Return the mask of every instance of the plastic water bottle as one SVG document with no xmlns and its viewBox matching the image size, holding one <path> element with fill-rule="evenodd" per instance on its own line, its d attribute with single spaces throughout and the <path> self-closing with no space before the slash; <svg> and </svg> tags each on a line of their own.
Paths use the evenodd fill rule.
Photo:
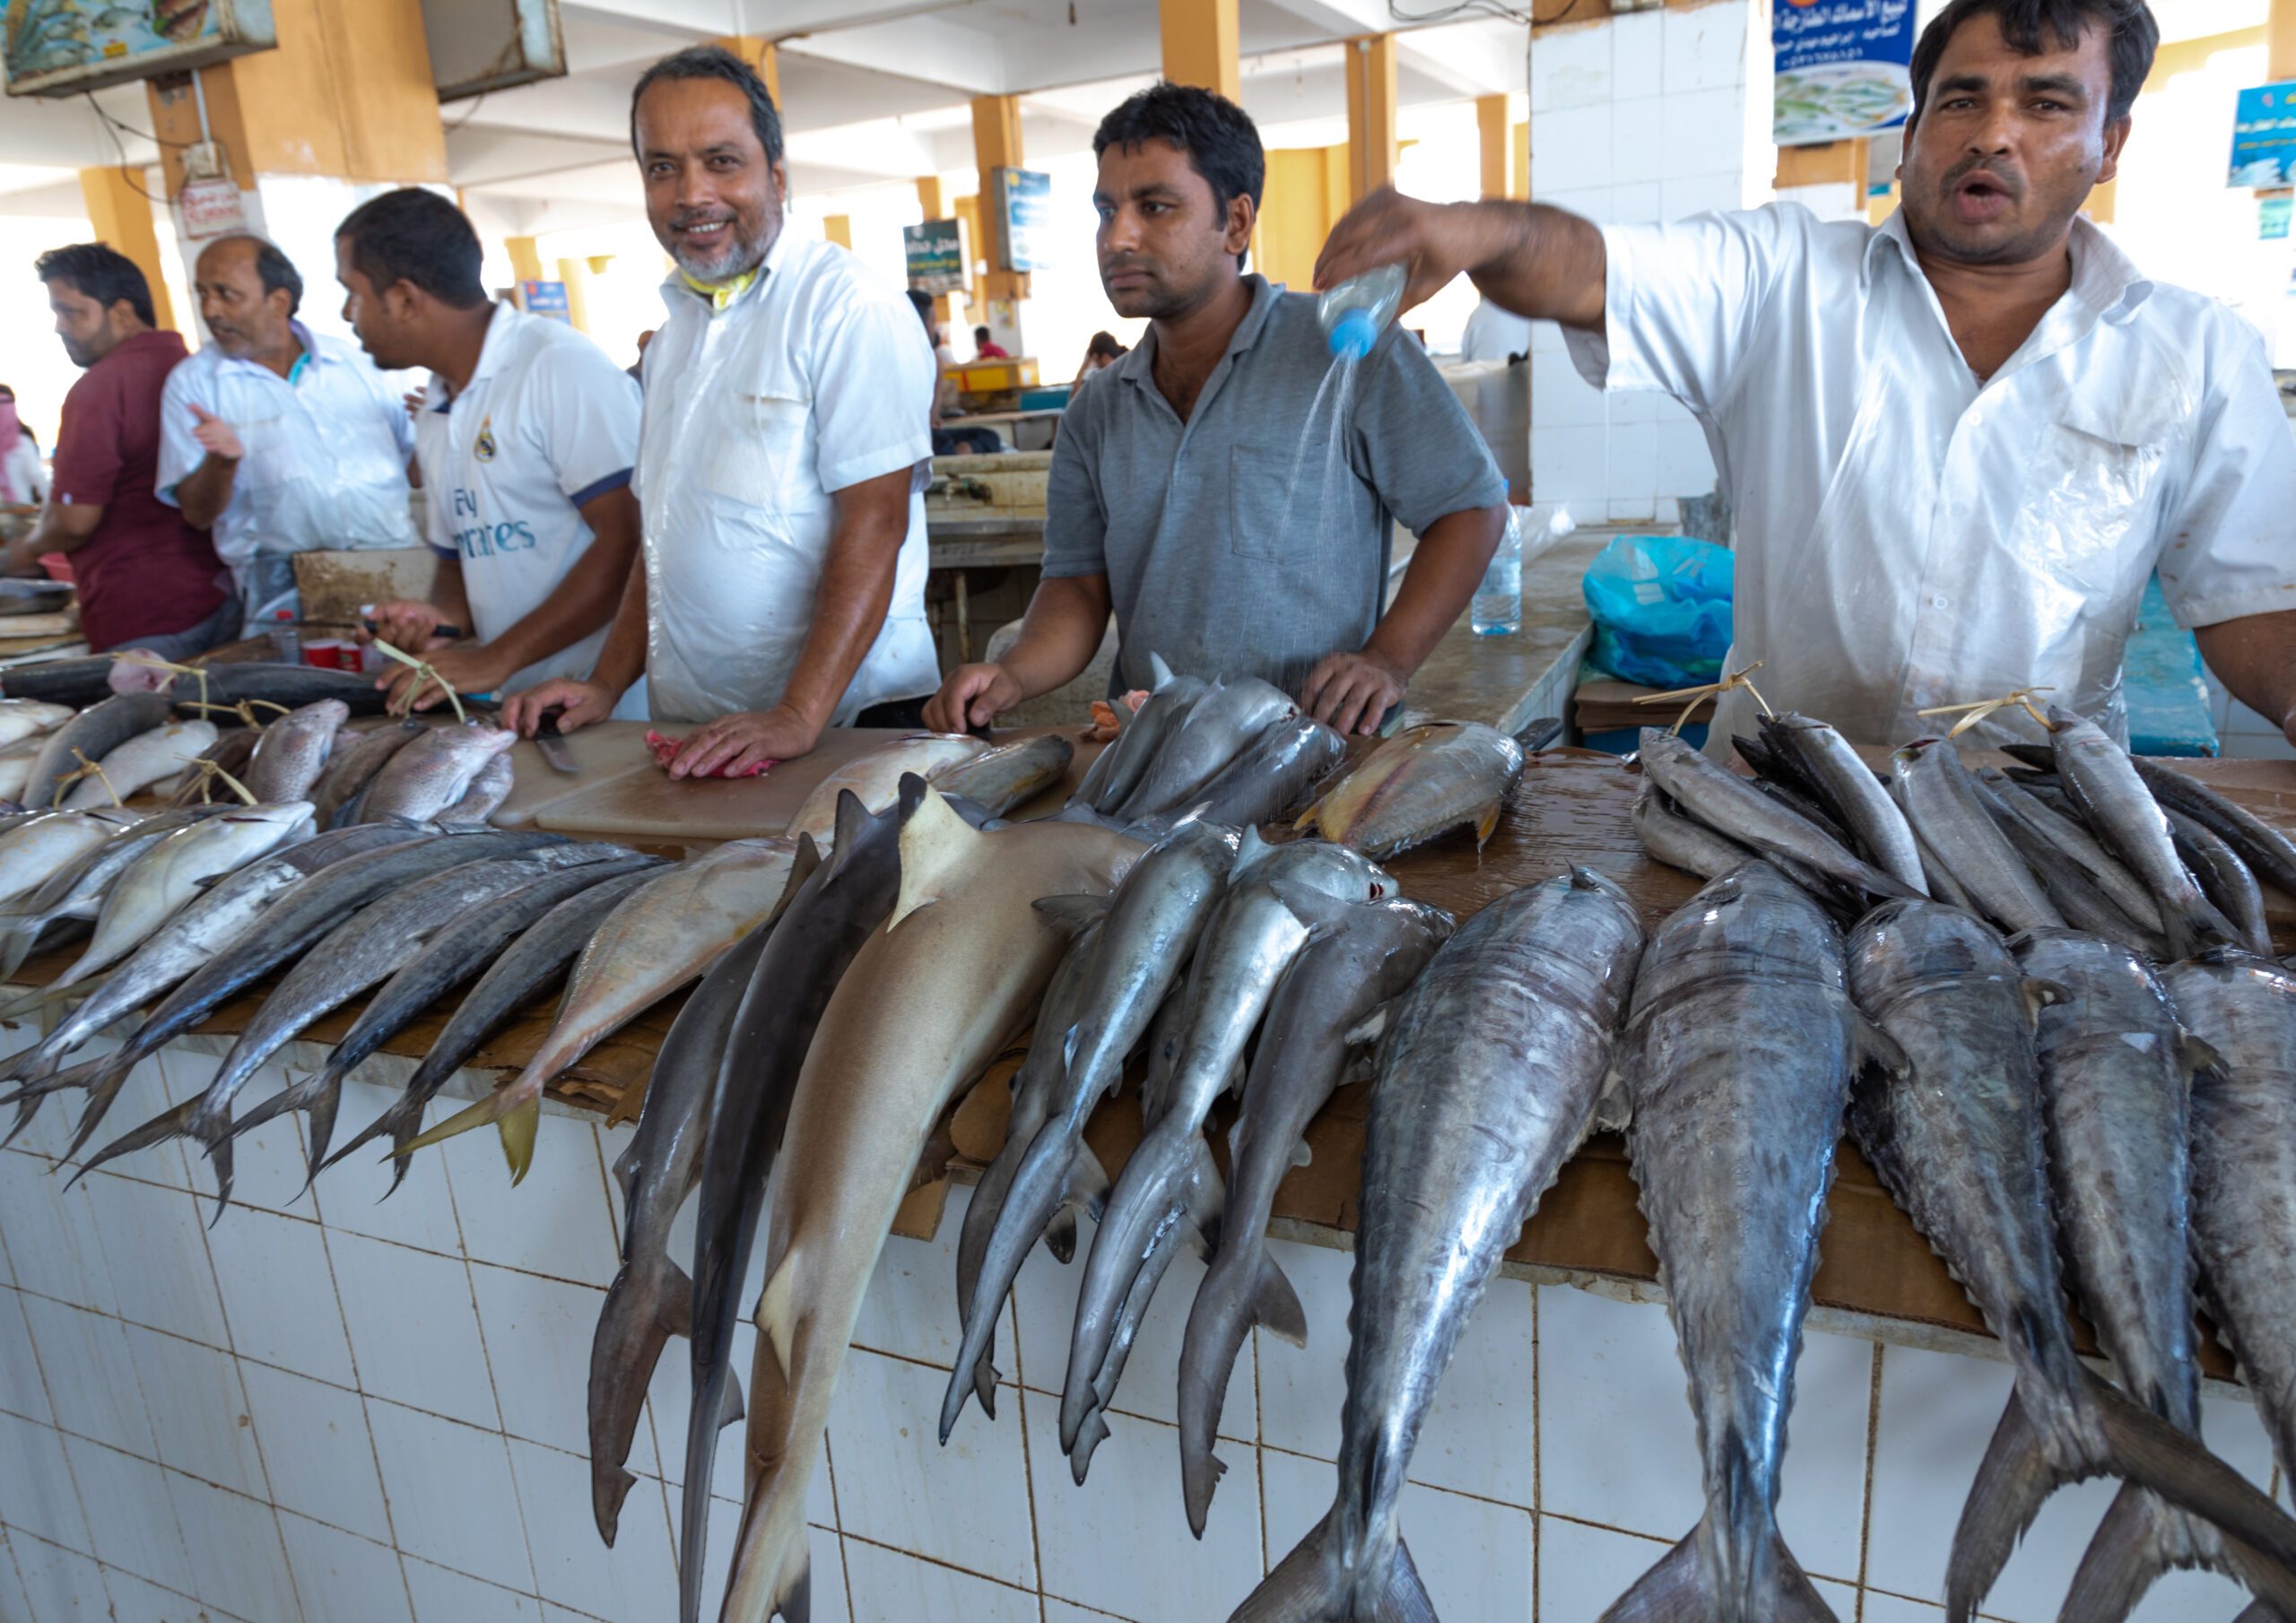
<svg viewBox="0 0 2296 1623">
<path fill-rule="evenodd" d="M 301 664 L 303 656 L 300 624 L 292 610 L 283 607 L 273 611 L 267 626 L 273 642 L 274 658 L 281 663 Z"/>
<path fill-rule="evenodd" d="M 1400 264 L 1382 266 L 1330 288 L 1318 297 L 1318 317 L 1333 355 L 1361 360 L 1368 355 L 1382 331 L 1397 312 L 1407 281 L 1406 270 Z"/>
<path fill-rule="evenodd" d="M 1478 636 L 1509 635 L 1519 631 L 1523 545 L 1518 508 L 1509 506 L 1502 538 L 1473 598 L 1470 612 L 1472 631 Z"/>
</svg>

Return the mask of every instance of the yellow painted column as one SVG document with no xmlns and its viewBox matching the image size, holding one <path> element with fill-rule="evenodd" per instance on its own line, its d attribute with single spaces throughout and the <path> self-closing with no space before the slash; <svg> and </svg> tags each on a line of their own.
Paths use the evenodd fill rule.
<svg viewBox="0 0 2296 1623">
<path fill-rule="evenodd" d="M 557 262 L 558 278 L 565 283 L 570 321 L 574 327 L 587 334 L 590 332 L 587 297 L 589 265 L 586 260 L 577 257 L 561 257 Z"/>
<path fill-rule="evenodd" d="M 2266 25 L 2267 49 L 2266 76 L 2269 81 L 2277 82 L 2296 76 L 2296 0 L 2271 0 Z"/>
<path fill-rule="evenodd" d="M 1530 126 L 1527 120 L 1512 126 L 1513 161 L 1510 170 L 1510 189 L 1508 195 L 1517 200 L 1528 200 L 1531 195 L 1530 178 L 1531 169 Z"/>
<path fill-rule="evenodd" d="M 514 281 L 540 281 L 545 279 L 535 238 L 531 236 L 515 236 L 505 239 L 505 250 L 511 265 Z"/>
<path fill-rule="evenodd" d="M 781 91 L 778 79 L 778 49 L 770 40 L 752 36 L 727 36 L 716 38 L 711 42 L 726 49 L 747 63 L 762 79 L 777 108 L 781 105 Z"/>
<path fill-rule="evenodd" d="M 1483 198 L 1501 198 L 1513 195 L 1510 178 L 1511 132 L 1508 117 L 1508 98 L 1503 94 L 1478 97 L 1475 102 L 1480 152 L 1480 193 Z"/>
<path fill-rule="evenodd" d="M 828 240 L 849 250 L 852 247 L 850 216 L 844 214 L 835 214 L 823 217 L 823 234 Z"/>
<path fill-rule="evenodd" d="M 1240 61 L 1238 0 L 1160 0 L 1162 73 L 1168 82 L 1211 90 L 1232 101 L 1240 98 Z"/>
<path fill-rule="evenodd" d="M 1028 274 L 997 269 L 1003 256 L 1003 223 L 996 208 L 989 178 L 996 168 L 1022 168 L 1024 164 L 1018 96 L 976 96 L 971 104 L 976 163 L 982 188 L 977 202 L 978 235 L 975 238 L 990 268 L 981 276 L 983 297 L 989 300 L 1026 299 L 1030 290 Z M 986 319 L 984 311 L 976 319 Z"/>
<path fill-rule="evenodd" d="M 961 221 L 969 252 L 966 266 L 968 317 L 970 322 L 978 323 L 984 313 L 984 296 L 981 277 L 976 266 L 987 251 L 981 231 L 979 200 L 977 195 L 957 197 L 951 205 L 951 215 Z"/>
<path fill-rule="evenodd" d="M 1348 125 L 1348 177 L 1350 202 L 1358 201 L 1374 190 L 1393 182 L 1396 161 L 1396 118 L 1397 97 L 1397 68 L 1394 38 L 1384 34 L 1353 38 L 1344 42 L 1346 103 Z"/>
<path fill-rule="evenodd" d="M 928 221 L 952 218 L 952 214 L 944 212 L 943 186 L 939 176 L 917 177 L 915 183 L 923 219 Z M 936 294 L 932 296 L 935 319 L 945 332 L 952 317 L 948 294 Z"/>
<path fill-rule="evenodd" d="M 163 273 L 162 252 L 152 220 L 151 198 L 139 187 L 140 182 L 126 170 L 115 167 L 80 169 L 79 180 L 93 235 L 134 262 L 144 273 L 151 291 L 156 326 L 172 331 L 177 326 Z"/>
</svg>

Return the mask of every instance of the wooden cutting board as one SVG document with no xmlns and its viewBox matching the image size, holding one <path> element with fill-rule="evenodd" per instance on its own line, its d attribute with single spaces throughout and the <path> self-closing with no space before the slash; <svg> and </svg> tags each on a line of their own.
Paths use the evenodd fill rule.
<svg viewBox="0 0 2296 1623">
<path fill-rule="evenodd" d="M 623 777 L 639 773 L 660 775 L 643 740 L 649 724 L 642 721 L 610 721 L 582 728 L 564 736 L 563 742 L 578 769 L 578 775 L 562 774 L 552 767 L 534 742 L 523 740 L 511 748 L 516 775 L 511 794 L 491 820 L 499 828 L 519 829 L 534 826 L 541 812 L 578 794 L 590 793 Z"/>
</svg>

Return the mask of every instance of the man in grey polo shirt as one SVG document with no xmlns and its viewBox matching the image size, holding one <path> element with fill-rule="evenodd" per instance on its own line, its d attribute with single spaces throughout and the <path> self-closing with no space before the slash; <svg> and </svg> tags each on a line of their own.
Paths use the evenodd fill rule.
<svg viewBox="0 0 2296 1623">
<path fill-rule="evenodd" d="M 1342 731 L 1374 732 L 1472 596 L 1503 531 L 1505 486 L 1474 428 L 1417 342 L 1391 325 L 1343 395 L 1309 295 L 1290 293 L 1242 269 L 1265 172 L 1258 135 L 1240 108 L 1205 90 L 1160 83 L 1118 106 L 1096 132 L 1099 269 L 1117 311 L 1152 323 L 1134 350 L 1075 395 L 1063 418 L 1048 483 L 1043 576 L 1017 641 L 1000 663 L 960 666 L 926 707 L 927 725 L 961 731 L 1076 677 L 1097 653 L 1112 607 L 1119 635 L 1117 688 L 1147 687 L 1152 651 L 1182 673 L 1262 677 L 1299 696 L 1309 711 Z M 1381 613 L 1391 520 L 1413 529 L 1420 542 L 1393 605 Z"/>
</svg>

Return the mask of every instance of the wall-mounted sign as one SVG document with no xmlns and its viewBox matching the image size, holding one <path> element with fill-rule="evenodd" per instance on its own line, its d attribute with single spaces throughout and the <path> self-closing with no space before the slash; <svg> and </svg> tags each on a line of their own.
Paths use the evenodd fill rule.
<svg viewBox="0 0 2296 1623">
<path fill-rule="evenodd" d="M 528 314 L 570 324 L 571 319 L 567 284 L 560 280 L 524 280 L 518 283 L 518 307 Z"/>
<path fill-rule="evenodd" d="M 2275 188 L 2290 185 L 2296 175 L 2296 82 L 2286 82 L 2243 90 L 2238 95 L 2228 185 L 2236 187 Z"/>
<path fill-rule="evenodd" d="M 1050 177 L 1046 173 L 1001 167 L 992 169 L 992 199 L 1004 228 L 998 232 L 1000 251 L 997 270 L 1020 273 L 1047 268 L 1052 264 L 1051 238 Z"/>
<path fill-rule="evenodd" d="M 492 91 L 566 75 L 568 72 L 557 0 L 422 0 L 425 32 L 434 85 L 441 102 L 473 97 Z"/>
<path fill-rule="evenodd" d="M 908 285 L 917 291 L 936 294 L 961 291 L 967 286 L 961 221 L 954 219 L 924 221 L 922 224 L 902 228 Z"/>
<path fill-rule="evenodd" d="M 1902 125 L 1910 107 L 1909 64 L 1914 42 L 1914 0 L 1781 0 L 1773 12 L 1774 65 L 1773 139 L 1780 146 L 1813 144 L 1867 135 Z"/>
<path fill-rule="evenodd" d="M 185 180 L 176 197 L 183 236 L 188 240 L 196 241 L 244 230 L 248 223 L 242 195 L 236 181 L 228 176 Z"/>
<path fill-rule="evenodd" d="M 82 0 L 6 0 L 4 34 L 0 34 L 0 67 L 9 96 L 62 96 L 208 65 L 277 45 L 269 0 L 148 0 L 147 4 L 83 4 Z"/>
<path fill-rule="evenodd" d="M 2292 212 L 2296 212 L 2296 201 L 2284 192 L 2262 197 L 2258 199 L 2259 239 L 2267 240 L 2287 239 L 2290 235 Z"/>
</svg>

